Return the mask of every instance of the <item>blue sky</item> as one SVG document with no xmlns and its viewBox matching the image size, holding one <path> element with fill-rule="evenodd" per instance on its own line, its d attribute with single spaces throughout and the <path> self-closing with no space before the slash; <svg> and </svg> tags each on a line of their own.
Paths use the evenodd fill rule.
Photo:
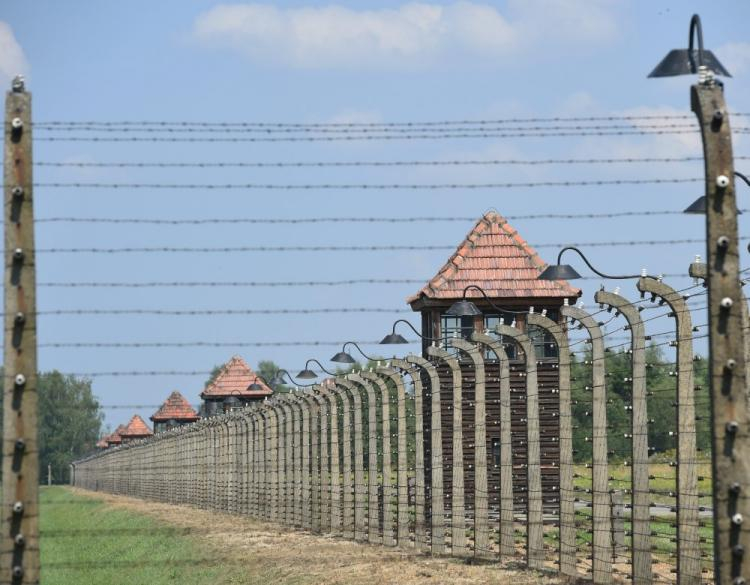
<svg viewBox="0 0 750 585">
<path fill-rule="evenodd" d="M 23 72 L 33 93 L 35 121 L 109 121 L 382 122 L 689 113 L 689 76 L 656 81 L 645 77 L 669 49 L 685 47 L 691 13 L 702 13 L 706 46 L 716 52 L 735 78 L 726 80 L 726 97 L 733 112 L 750 112 L 750 49 L 746 28 L 750 6 L 738 1 L 689 2 L 519 0 L 489 4 L 433 2 L 221 4 L 207 1 L 53 2 L 4 2 L 0 11 L 0 82 L 7 87 L 12 73 Z M 237 342 L 234 347 L 138 349 L 40 347 L 40 368 L 74 372 L 169 370 L 208 370 L 237 352 L 253 364 L 268 358 L 296 372 L 310 356 L 325 362 L 335 347 L 251 347 L 243 344 L 265 341 L 380 339 L 394 318 L 411 316 L 404 301 L 418 284 L 320 288 L 245 288 L 67 289 L 39 286 L 39 309 L 274 309 L 369 307 L 403 310 L 402 314 L 195 316 L 39 316 L 39 344 L 102 341 L 145 342 Z M 581 213 L 681 209 L 700 194 L 701 184 L 681 184 L 560 188 L 405 191 L 318 190 L 258 191 L 38 188 L 35 194 L 36 217 L 247 218 L 446 216 L 477 218 L 490 207 L 509 217 L 539 213 Z M 293 143 L 105 143 L 36 141 L 36 162 L 174 161 L 327 161 L 700 156 L 698 135 L 369 141 Z M 38 282 L 193 280 L 334 280 L 354 278 L 428 279 L 450 254 L 449 250 L 384 252 L 172 254 L 40 254 Z M 235 183 L 470 183 L 701 177 L 700 161 L 676 164 L 385 168 L 185 169 L 35 168 L 36 182 Z M 469 220 L 442 223 L 164 226 L 38 223 L 37 248 L 159 246 L 457 245 L 473 225 Z M 510 220 L 531 244 L 700 238 L 704 229 L 701 217 L 662 216 L 594 220 Z M 612 272 L 682 273 L 702 245 L 588 248 L 593 263 Z M 104 404 L 158 404 L 175 388 L 196 403 L 204 378 L 197 376 L 95 378 L 94 389 Z M 107 410 L 107 424 L 114 425 L 131 416 L 131 410 Z M 581 282 L 589 307 L 598 281 Z M 735 155 L 746 155 L 744 135 L 736 136 Z M 552 261 L 556 251 L 542 246 L 541 257 Z M 674 286 L 687 286 L 687 279 L 672 279 Z M 636 297 L 628 283 L 622 293 Z M 750 164 L 738 159 L 738 171 Z"/>
</svg>

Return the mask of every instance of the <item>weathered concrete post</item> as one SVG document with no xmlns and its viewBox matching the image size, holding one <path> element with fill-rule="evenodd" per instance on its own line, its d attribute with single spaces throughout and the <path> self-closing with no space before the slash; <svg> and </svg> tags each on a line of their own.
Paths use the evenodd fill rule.
<svg viewBox="0 0 750 585">
<path fill-rule="evenodd" d="M 497 338 L 484 334 L 473 332 L 472 341 L 478 343 L 492 351 L 499 363 L 500 379 L 500 488 L 499 505 L 500 509 L 499 526 L 500 535 L 499 552 L 501 558 L 509 558 L 514 556 L 515 552 L 514 530 L 513 525 L 514 516 L 513 503 L 513 476 L 510 395 L 510 379 L 509 362 L 501 341 Z"/>
<path fill-rule="evenodd" d="M 593 580 L 595 584 L 611 583 L 612 573 L 611 518 L 608 479 L 606 389 L 605 384 L 605 365 L 604 344 L 601 330 L 597 323 L 588 313 L 576 307 L 565 306 L 560 310 L 564 316 L 577 321 L 584 326 L 590 337 L 592 349 L 592 480 L 593 518 Z"/>
<path fill-rule="evenodd" d="M 434 554 L 445 554 L 445 525 L 443 479 L 442 435 L 441 412 L 441 385 L 436 368 L 427 360 L 419 356 L 411 354 L 404 359 L 407 363 L 415 365 L 426 372 L 430 382 L 431 404 L 431 460 L 430 464 L 431 474 L 431 549 Z"/>
</svg>

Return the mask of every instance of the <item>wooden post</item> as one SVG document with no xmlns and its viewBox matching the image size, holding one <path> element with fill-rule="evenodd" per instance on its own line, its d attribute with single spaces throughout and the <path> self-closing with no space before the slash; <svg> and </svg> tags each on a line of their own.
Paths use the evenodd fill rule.
<svg viewBox="0 0 750 585">
<path fill-rule="evenodd" d="M 390 361 L 390 365 L 401 370 L 409 375 L 414 386 L 415 418 L 415 548 L 420 552 L 428 550 L 426 531 L 425 508 L 425 478 L 424 445 L 423 389 L 419 369 L 404 360 L 394 358 Z M 386 373 L 387 371 L 380 368 L 379 372 Z M 402 423 L 399 419 L 399 434 Z M 407 421 L 403 420 L 404 429 Z"/>
<path fill-rule="evenodd" d="M 559 442 L 560 459 L 559 464 L 559 490 L 560 500 L 559 523 L 559 542 L 560 572 L 569 576 L 575 576 L 577 572 L 576 565 L 576 538 L 573 475 L 573 452 L 571 414 L 571 386 L 570 355 L 567 333 L 560 324 L 544 316 L 537 314 L 528 314 L 527 323 L 541 328 L 554 337 L 558 350 Z"/>
<path fill-rule="evenodd" d="M 704 82 L 691 86 L 691 105 L 698 118 L 703 138 L 707 203 L 706 230 L 708 273 L 709 339 L 709 372 L 713 425 L 712 440 L 715 577 L 717 585 L 744 582 L 750 578 L 750 573 L 745 567 L 750 544 L 750 531 L 745 527 L 750 520 L 750 444 L 748 406 L 744 397 L 746 384 L 741 312 L 737 304 L 744 301 L 739 281 L 739 245 L 731 137 L 728 113 L 724 98 L 724 89 L 707 78 Z M 745 551 L 744 556 L 735 554 L 740 548 Z"/>
<path fill-rule="evenodd" d="M 512 450 L 509 362 L 501 341 L 494 337 L 474 332 L 471 340 L 484 346 L 494 353 L 499 363 L 500 377 L 500 490 L 499 506 L 500 508 L 499 527 L 500 536 L 499 549 L 500 558 L 510 558 L 514 556 L 515 552 L 513 494 L 513 473 Z"/>
<path fill-rule="evenodd" d="M 605 381 L 605 365 L 604 344 L 601 330 L 596 321 L 588 313 L 576 307 L 564 306 L 561 311 L 564 316 L 578 321 L 587 331 L 591 339 L 592 351 L 592 449 L 593 468 L 592 473 L 593 540 L 592 544 L 593 562 L 593 584 L 607 584 L 612 582 L 611 517 L 608 478 L 606 390 Z"/>
<path fill-rule="evenodd" d="M 5 263 L 5 298 L 3 453 L 1 549 L 0 583 L 37 584 L 40 578 L 38 508 L 39 470 L 37 436 L 37 379 L 36 294 L 32 162 L 31 94 L 25 91 L 23 80 L 17 77 L 6 95 L 4 155 Z"/>
<path fill-rule="evenodd" d="M 52 485 L 52 473 L 51 464 L 48 464 L 47 475 L 47 483 L 48 487 Z"/>
<path fill-rule="evenodd" d="M 485 386 L 485 373 L 483 356 L 477 345 L 461 339 L 452 339 L 450 342 L 453 347 L 467 354 L 473 363 L 475 374 L 474 382 L 475 392 L 474 403 L 475 409 L 474 440 L 474 556 L 480 558 L 486 558 L 490 556 L 489 539 L 488 507 L 487 466 L 488 462 L 487 455 Z"/>
<path fill-rule="evenodd" d="M 525 355 L 526 379 L 526 419 L 527 441 L 527 519 L 527 563 L 530 568 L 537 569 L 542 568 L 544 560 L 543 522 L 541 471 L 540 454 L 539 401 L 535 350 L 527 335 L 521 333 L 519 329 L 506 325 L 496 325 L 495 332 L 500 335 L 512 338 L 520 347 Z"/>
<path fill-rule="evenodd" d="M 640 278 L 637 285 L 639 291 L 660 297 L 671 308 L 675 323 L 677 339 L 677 518 L 676 528 L 677 548 L 677 577 L 679 585 L 694 585 L 700 582 L 701 576 L 700 547 L 698 530 L 699 526 L 697 464 L 693 361 L 692 326 L 690 310 L 681 294 L 668 285 L 651 278 Z M 745 404 L 744 388 L 741 402 Z M 742 343 L 738 344 L 742 351 Z"/>
<path fill-rule="evenodd" d="M 451 553 L 455 556 L 462 556 L 466 554 L 464 479 L 462 394 L 462 374 L 458 361 L 452 354 L 441 348 L 431 346 L 427 348 L 427 355 L 444 361 L 448 366 L 452 375 L 452 466 L 451 521 Z"/>
<path fill-rule="evenodd" d="M 411 354 L 406 357 L 406 362 L 417 366 L 426 372 L 430 381 L 431 403 L 431 488 L 431 549 L 433 554 L 445 554 L 445 524 L 443 482 L 442 430 L 441 417 L 441 385 L 436 368 L 427 360 L 419 356 Z"/>
</svg>

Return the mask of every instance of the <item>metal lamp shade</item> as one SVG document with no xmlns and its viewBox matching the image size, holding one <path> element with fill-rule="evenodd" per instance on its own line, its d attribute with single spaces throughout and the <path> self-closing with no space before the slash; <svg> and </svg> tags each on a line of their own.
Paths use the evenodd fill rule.
<svg viewBox="0 0 750 585">
<path fill-rule="evenodd" d="M 705 214 L 707 211 L 707 200 L 705 196 L 700 196 L 690 205 L 682 213 L 691 214 Z"/>
<path fill-rule="evenodd" d="M 404 344 L 409 343 L 402 335 L 395 333 L 386 335 L 380 343 L 381 344 Z"/>
<path fill-rule="evenodd" d="M 247 389 L 248 391 L 255 392 L 263 390 L 263 388 L 257 381 L 250 384 Z"/>
<path fill-rule="evenodd" d="M 570 265 L 549 265 L 538 277 L 539 280 L 569 280 L 581 278 L 580 274 Z"/>
<path fill-rule="evenodd" d="M 317 374 L 311 370 L 306 368 L 301 371 L 297 374 L 296 378 L 303 379 L 313 379 L 317 378 Z"/>
<path fill-rule="evenodd" d="M 270 381 L 271 386 L 283 385 L 284 383 L 284 379 L 283 375 L 284 374 L 278 373 L 274 375 Z"/>
<path fill-rule="evenodd" d="M 351 355 L 342 351 L 335 354 L 329 361 L 340 363 L 354 364 L 356 361 Z"/>
<path fill-rule="evenodd" d="M 446 312 L 447 315 L 460 317 L 475 316 L 483 314 L 474 303 L 465 299 L 463 299 L 453 304 Z"/>
<path fill-rule="evenodd" d="M 667 55 L 647 77 L 653 78 L 692 74 L 698 73 L 698 50 L 680 49 L 676 49 L 669 52 Z M 710 70 L 716 74 L 727 77 L 731 77 L 731 75 L 724 67 L 711 51 L 703 50 L 703 64 Z"/>
<path fill-rule="evenodd" d="M 238 405 L 242 403 L 240 401 L 236 396 L 230 396 L 224 399 L 224 403 L 226 406 L 233 407 Z"/>
</svg>

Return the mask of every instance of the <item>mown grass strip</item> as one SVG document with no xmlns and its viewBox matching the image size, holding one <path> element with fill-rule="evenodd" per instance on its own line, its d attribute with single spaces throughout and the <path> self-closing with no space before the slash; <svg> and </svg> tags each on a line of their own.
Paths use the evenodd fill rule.
<svg viewBox="0 0 750 585">
<path fill-rule="evenodd" d="M 208 549 L 191 536 L 169 531 L 152 519 L 126 510 L 112 508 L 93 498 L 79 496 L 62 487 L 42 488 L 40 498 L 40 518 L 42 582 L 48 585 L 80 585 L 85 584 L 108 585 L 163 585 L 179 583 L 183 585 L 204 585 L 208 583 L 249 583 L 253 581 L 241 579 L 239 566 L 227 566 Z"/>
</svg>

